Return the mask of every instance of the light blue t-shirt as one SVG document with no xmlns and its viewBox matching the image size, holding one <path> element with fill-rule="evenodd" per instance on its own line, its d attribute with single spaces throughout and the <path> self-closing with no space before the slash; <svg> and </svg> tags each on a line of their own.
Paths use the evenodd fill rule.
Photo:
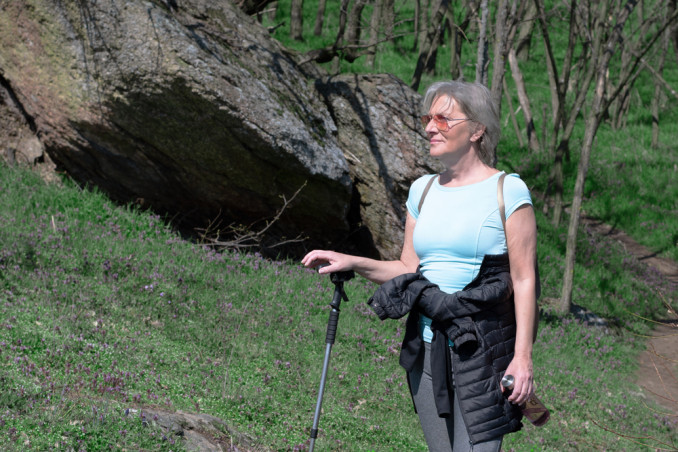
<svg viewBox="0 0 678 452">
<path fill-rule="evenodd" d="M 420 260 L 422 275 L 439 286 L 443 292 L 452 293 L 461 290 L 477 276 L 484 256 L 488 254 L 501 254 L 507 251 L 505 236 L 498 208 L 497 193 L 497 184 L 500 172 L 483 181 L 460 187 L 444 187 L 440 185 L 436 175 L 427 175 L 416 180 L 411 186 L 406 206 L 409 212 L 416 221 L 413 237 L 414 249 Z M 504 181 L 504 198 L 507 219 L 520 206 L 532 203 L 529 190 L 517 174 L 508 174 Z M 430 342 L 432 338 L 431 319 L 421 315 L 420 326 L 425 341 Z M 436 177 L 425 199 L 421 213 L 417 208 L 426 185 L 431 177 Z"/>
</svg>

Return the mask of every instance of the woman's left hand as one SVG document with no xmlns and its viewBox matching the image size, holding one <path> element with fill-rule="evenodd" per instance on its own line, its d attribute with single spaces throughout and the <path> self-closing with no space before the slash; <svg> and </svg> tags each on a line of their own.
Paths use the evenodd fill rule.
<svg viewBox="0 0 678 452">
<path fill-rule="evenodd" d="M 532 360 L 529 358 L 515 356 L 509 365 L 506 370 L 505 375 L 512 375 L 514 378 L 514 387 L 512 392 L 508 399 L 509 401 L 518 405 L 524 404 L 534 392 L 533 373 L 533 367 Z M 502 391 L 506 391 L 505 390 L 502 385 Z"/>
</svg>

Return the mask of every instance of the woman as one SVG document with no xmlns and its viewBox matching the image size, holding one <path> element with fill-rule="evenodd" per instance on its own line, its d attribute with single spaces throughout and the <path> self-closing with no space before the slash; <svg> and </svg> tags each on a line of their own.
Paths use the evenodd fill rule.
<svg viewBox="0 0 678 452">
<path fill-rule="evenodd" d="M 435 83 L 428 89 L 424 99 L 424 115 L 422 119 L 430 144 L 430 153 L 443 163 L 445 170 L 439 175 L 422 176 L 412 184 L 407 202 L 407 215 L 402 253 L 399 260 L 381 261 L 329 251 L 313 250 L 301 260 L 306 267 L 319 267 L 322 274 L 352 269 L 375 283 L 383 284 L 401 275 L 418 272 L 448 295 L 462 290 L 478 276 L 485 256 L 507 253 L 515 307 L 511 311 L 511 320 L 516 325 L 511 331 L 510 344 L 514 345 L 508 366 L 494 370 L 515 376 L 514 389 L 507 399 L 514 406 L 524 403 L 533 392 L 532 346 L 535 316 L 535 288 L 536 224 L 528 188 L 515 174 L 505 178 L 503 195 L 506 207 L 506 225 L 504 231 L 497 203 L 497 183 L 501 174 L 494 166 L 496 145 L 500 135 L 498 115 L 488 89 L 480 84 L 451 81 Z M 481 424 L 486 420 L 466 414 L 474 409 L 469 405 L 461 407 L 455 395 L 453 415 L 441 417 L 436 406 L 435 378 L 430 369 L 440 369 L 430 349 L 436 320 L 417 313 L 419 335 L 424 345 L 408 375 L 414 402 L 429 449 L 433 451 L 499 451 L 505 429 L 477 434 L 466 422 Z M 501 392 L 496 374 L 491 387 Z M 518 410 L 507 414 L 507 425 Z M 455 386 L 453 390 L 456 395 L 465 388 Z M 425 200 L 420 213 L 419 204 L 424 195 Z M 424 188 L 435 177 L 426 193 Z M 468 394 L 462 394 L 461 400 L 468 398 Z M 514 422 L 508 431 L 516 429 Z M 451 343 L 452 352 L 458 352 Z"/>
</svg>

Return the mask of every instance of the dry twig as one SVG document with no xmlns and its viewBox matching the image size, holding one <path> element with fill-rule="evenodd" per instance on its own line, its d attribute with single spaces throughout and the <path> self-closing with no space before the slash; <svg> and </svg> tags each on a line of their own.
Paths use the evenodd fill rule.
<svg viewBox="0 0 678 452">
<path fill-rule="evenodd" d="M 306 185 L 306 181 L 293 195 L 289 200 L 284 195 L 280 195 L 283 200 L 283 204 L 271 220 L 265 220 L 264 226 L 258 230 L 254 230 L 255 225 L 262 220 L 257 221 L 247 226 L 230 224 L 223 232 L 219 227 L 219 223 L 215 221 L 210 222 L 206 228 L 201 228 L 195 229 L 198 231 L 203 242 L 210 246 L 221 248 L 240 250 L 245 249 L 258 248 L 262 247 L 263 242 L 271 228 L 280 218 L 283 213 Z M 281 240 L 265 246 L 271 248 L 279 247 L 293 243 L 298 243 L 307 239 L 301 233 L 294 238 Z M 222 234 L 231 238 L 226 240 L 222 239 Z"/>
</svg>

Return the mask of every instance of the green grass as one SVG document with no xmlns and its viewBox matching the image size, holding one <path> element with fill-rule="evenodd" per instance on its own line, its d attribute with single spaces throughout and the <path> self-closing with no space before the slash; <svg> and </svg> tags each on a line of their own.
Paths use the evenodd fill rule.
<svg viewBox="0 0 678 452">
<path fill-rule="evenodd" d="M 143 417 L 144 410 L 179 410 L 216 416 L 266 450 L 306 450 L 325 350 L 324 339 L 333 287 L 329 280 L 303 268 L 296 262 L 267 260 L 258 255 L 214 250 L 179 239 L 158 216 L 113 204 L 98 192 L 83 191 L 68 182 L 62 187 L 44 185 L 33 173 L 1 166 L 0 173 L 0 379 L 4 390 L 0 400 L 0 450 L 181 450 L 184 444 L 176 435 Z M 610 331 L 592 328 L 572 319 L 556 317 L 546 304 L 533 359 L 540 396 L 552 410 L 552 420 L 540 430 L 528 424 L 522 432 L 506 437 L 505 450 L 636 450 L 637 446 L 619 434 L 642 435 L 677 446 L 676 420 L 651 410 L 633 382 L 634 361 L 643 344 L 637 337 L 649 328 L 633 314 L 651 317 L 660 310 L 658 292 L 675 301 L 676 291 L 659 280 L 617 246 L 583 234 L 574 301 L 609 319 Z M 359 277 L 345 284 L 349 300 L 343 303 L 336 344 L 333 349 L 317 444 L 322 450 L 381 451 L 426 450 L 398 357 L 404 326 L 402 321 L 380 322 L 365 303 L 376 286 Z M 564 252 L 561 237 L 565 232 L 546 228 L 539 238 L 546 297 L 557 296 Z"/>
</svg>

